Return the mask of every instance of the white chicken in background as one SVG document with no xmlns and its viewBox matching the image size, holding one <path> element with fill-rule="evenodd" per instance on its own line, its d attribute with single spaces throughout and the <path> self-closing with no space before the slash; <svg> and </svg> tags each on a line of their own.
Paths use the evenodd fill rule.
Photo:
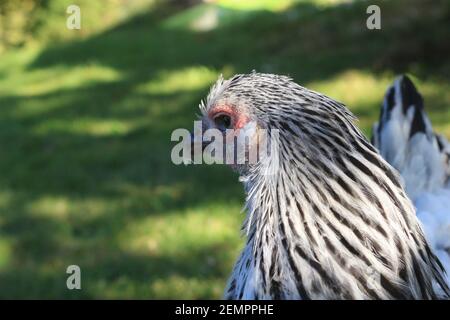
<svg viewBox="0 0 450 320">
<path fill-rule="evenodd" d="M 447 271 L 447 283 L 450 283 L 450 144 L 445 137 L 434 133 L 429 119 L 425 113 L 423 99 L 410 79 L 403 75 L 396 79 L 393 85 L 387 90 L 381 112 L 379 122 L 374 124 L 373 130 L 372 143 L 377 147 L 384 159 L 400 172 L 404 185 L 409 196 L 413 201 L 417 211 L 417 215 L 422 224 L 428 240 Z"/>
</svg>

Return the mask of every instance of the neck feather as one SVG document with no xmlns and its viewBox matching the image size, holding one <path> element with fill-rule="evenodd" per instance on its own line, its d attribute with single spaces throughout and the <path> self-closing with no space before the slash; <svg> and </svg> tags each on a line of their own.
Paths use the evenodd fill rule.
<svg viewBox="0 0 450 320">
<path fill-rule="evenodd" d="M 268 287 L 260 292 L 261 297 L 267 295 L 274 284 L 273 279 L 287 278 L 282 283 L 289 288 L 283 292 L 298 293 L 299 297 L 308 298 L 334 297 L 339 298 L 410 298 L 414 296 L 434 296 L 431 281 L 425 274 L 434 261 L 432 256 L 425 256 L 423 252 L 429 250 L 411 204 L 399 182 L 398 176 L 361 135 L 355 137 L 352 145 L 344 146 L 340 144 L 331 146 L 316 144 L 317 152 L 292 145 L 293 141 L 288 139 L 281 141 L 279 168 L 263 168 L 271 165 L 272 161 L 267 161 L 244 178 L 247 195 L 246 207 L 247 217 L 243 227 L 247 236 L 247 246 L 242 259 L 252 261 L 256 269 L 259 264 L 258 276 L 263 278 Z M 304 150 L 302 156 L 297 155 L 293 150 Z M 411 260 L 415 261 L 410 266 L 406 263 Z M 272 172 L 267 176 L 260 172 Z M 425 285 L 417 285 L 421 280 Z M 414 278 L 420 281 L 410 282 Z"/>
</svg>

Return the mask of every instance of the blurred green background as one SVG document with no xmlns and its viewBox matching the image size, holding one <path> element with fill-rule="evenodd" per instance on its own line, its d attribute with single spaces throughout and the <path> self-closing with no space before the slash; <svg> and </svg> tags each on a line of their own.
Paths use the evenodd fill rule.
<svg viewBox="0 0 450 320">
<path fill-rule="evenodd" d="M 226 75 L 252 71 L 288 74 L 303 85 L 322 92 L 347 104 L 359 118 L 359 126 L 369 135 L 373 121 L 377 119 L 384 92 L 397 73 L 406 72 L 412 75 L 422 93 L 435 130 L 450 136 L 450 1 L 402 0 L 389 1 L 275 0 L 160 1 L 154 0 L 1 0 L 0 5 L 0 298 L 219 298 L 242 243 L 239 232 L 244 215 L 240 212 L 245 197 L 236 175 L 223 166 L 175 166 L 170 162 L 171 131 L 178 127 L 192 128 L 199 102 L 220 73 Z M 66 266 L 78 264 L 82 271 L 82 290 L 69 291 L 66 287 Z M 366 8 L 370 3 L 381 6 L 382 29 L 371 31 L 366 28 Z M 81 30 L 67 30 L 66 9 L 72 3 L 81 7 Z"/>
</svg>

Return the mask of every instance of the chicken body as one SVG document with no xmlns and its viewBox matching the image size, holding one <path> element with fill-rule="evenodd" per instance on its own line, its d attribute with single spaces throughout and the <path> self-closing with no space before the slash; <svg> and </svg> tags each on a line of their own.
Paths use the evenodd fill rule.
<svg viewBox="0 0 450 320">
<path fill-rule="evenodd" d="M 417 215 L 422 224 L 428 240 L 437 255 L 447 271 L 447 280 L 449 284 L 450 264 L 450 145 L 445 137 L 434 133 L 430 121 L 425 112 L 423 99 L 411 80 L 406 76 L 400 76 L 395 81 L 393 85 L 387 90 L 381 111 L 379 123 L 374 124 L 372 142 L 379 150 L 384 159 L 399 171 L 408 196 L 412 199 L 415 206 Z"/>
</svg>

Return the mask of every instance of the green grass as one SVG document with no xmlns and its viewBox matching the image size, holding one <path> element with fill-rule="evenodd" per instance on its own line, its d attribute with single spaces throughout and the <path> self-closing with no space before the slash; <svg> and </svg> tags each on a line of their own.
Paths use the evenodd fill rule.
<svg viewBox="0 0 450 320">
<path fill-rule="evenodd" d="M 383 93 L 398 72 L 411 73 L 425 98 L 426 107 L 436 130 L 450 136 L 450 60 L 450 47 L 444 33 L 450 28 L 444 14 L 449 7 L 448 1 L 436 1 L 433 8 L 416 1 L 382 2 L 382 31 L 370 31 L 365 28 L 367 2 L 319 1 L 248 1 L 223 0 L 215 3 L 184 7 L 156 4 L 116 23 L 108 22 L 108 28 L 97 27 L 55 43 L 40 40 L 24 47 L 6 51 L 0 61 L 0 298 L 219 298 L 242 243 L 238 230 L 244 217 L 240 212 L 244 197 L 236 175 L 223 166 L 174 166 L 170 160 L 172 130 L 179 127 L 192 128 L 199 102 L 220 73 L 226 76 L 252 70 L 288 74 L 301 84 L 329 95 L 347 104 L 360 119 L 359 125 L 368 135 L 373 121 L 377 119 Z M 66 266 L 78 264 L 82 271 L 82 291 L 66 290 Z M 52 20 L 47 28 L 57 24 Z"/>
</svg>

